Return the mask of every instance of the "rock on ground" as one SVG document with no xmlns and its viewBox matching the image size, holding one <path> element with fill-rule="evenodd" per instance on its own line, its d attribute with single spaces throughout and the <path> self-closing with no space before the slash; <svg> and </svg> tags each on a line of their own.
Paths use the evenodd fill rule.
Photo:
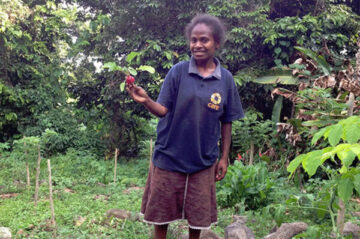
<svg viewBox="0 0 360 239">
<path fill-rule="evenodd" d="M 298 234 L 307 230 L 308 226 L 306 223 L 302 222 L 296 222 L 292 223 L 283 223 L 276 231 L 276 232 L 270 234 L 264 237 L 263 239 L 290 239 L 294 236 Z"/>
<path fill-rule="evenodd" d="M 355 239 L 359 239 L 360 229 L 360 227 L 357 225 L 351 222 L 347 222 L 344 224 L 344 228 L 343 233 L 345 235 L 352 235 L 352 238 Z"/>
<path fill-rule="evenodd" d="M 235 222 L 231 224 L 225 229 L 225 239 L 255 239 L 255 237 L 252 231 L 242 223 L 238 222 Z"/>
<path fill-rule="evenodd" d="M 222 239 L 221 237 L 216 234 L 216 233 L 209 229 L 207 230 L 202 230 L 200 235 L 200 239 Z"/>
<path fill-rule="evenodd" d="M 0 227 L 0 239 L 11 239 L 12 237 L 12 235 L 10 229 L 6 227 Z"/>
</svg>

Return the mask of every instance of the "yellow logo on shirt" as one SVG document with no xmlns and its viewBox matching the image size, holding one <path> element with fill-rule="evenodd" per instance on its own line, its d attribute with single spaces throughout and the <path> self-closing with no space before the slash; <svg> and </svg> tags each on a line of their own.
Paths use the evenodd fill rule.
<svg viewBox="0 0 360 239">
<path fill-rule="evenodd" d="M 219 110 L 220 108 L 219 104 L 221 103 L 221 95 L 218 93 L 213 93 L 210 98 L 210 101 L 212 101 L 208 103 L 208 107 L 215 110 Z"/>
</svg>

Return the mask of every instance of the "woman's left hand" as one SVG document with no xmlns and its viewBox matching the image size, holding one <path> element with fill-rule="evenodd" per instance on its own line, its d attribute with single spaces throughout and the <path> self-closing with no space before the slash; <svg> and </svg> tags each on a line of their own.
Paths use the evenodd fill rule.
<svg viewBox="0 0 360 239">
<path fill-rule="evenodd" d="M 222 159 L 220 160 L 219 160 L 216 166 L 215 173 L 215 181 L 218 181 L 222 180 L 225 176 L 227 171 L 227 161 L 226 159 Z"/>
</svg>

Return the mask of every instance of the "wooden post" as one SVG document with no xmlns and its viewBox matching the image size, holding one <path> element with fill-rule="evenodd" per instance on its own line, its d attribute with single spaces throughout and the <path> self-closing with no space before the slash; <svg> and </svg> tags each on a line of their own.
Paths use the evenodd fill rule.
<svg viewBox="0 0 360 239">
<path fill-rule="evenodd" d="M 114 165 L 114 180 L 113 178 L 114 183 L 116 183 L 116 179 L 117 167 L 117 162 L 118 152 L 118 148 L 115 149 Z"/>
<path fill-rule="evenodd" d="M 48 172 L 49 188 L 49 197 L 51 212 L 51 220 L 52 226 L 56 228 L 55 214 L 54 209 L 53 196 L 52 183 L 51 166 L 50 160 L 48 158 L 47 162 L 48 166 Z"/>
<path fill-rule="evenodd" d="M 30 185 L 30 177 L 29 162 L 28 155 L 26 147 L 27 146 L 25 141 L 24 143 L 25 158 L 26 162 L 26 172 L 27 186 L 29 189 Z"/>
<path fill-rule="evenodd" d="M 249 165 L 252 165 L 254 160 L 254 144 L 255 143 L 251 142 L 250 149 L 250 154 Z"/>
<path fill-rule="evenodd" d="M 40 147 L 38 144 L 38 157 L 36 173 L 35 190 L 35 206 L 37 206 L 38 197 L 39 189 L 39 182 L 40 170 L 41 156 L 40 151 Z"/>
<path fill-rule="evenodd" d="M 151 137 L 150 141 L 149 150 L 149 169 L 151 167 L 152 163 L 152 149 L 153 141 Z"/>
</svg>

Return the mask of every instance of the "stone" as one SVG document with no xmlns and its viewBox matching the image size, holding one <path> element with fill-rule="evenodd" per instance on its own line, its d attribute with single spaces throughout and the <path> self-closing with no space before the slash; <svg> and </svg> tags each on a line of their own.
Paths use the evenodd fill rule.
<svg viewBox="0 0 360 239">
<path fill-rule="evenodd" d="M 291 223 L 283 223 L 276 231 L 276 232 L 270 234 L 264 237 L 263 239 L 290 239 L 294 237 L 296 235 L 307 230 L 308 226 L 306 223 L 302 222 L 295 222 Z"/>
<path fill-rule="evenodd" d="M 116 217 L 114 218 L 123 219 L 127 219 L 131 217 L 131 212 L 125 210 L 119 209 L 111 209 L 106 212 L 106 214 L 107 218 Z"/>
<path fill-rule="evenodd" d="M 11 233 L 10 228 L 4 227 L 0 227 L 0 239 L 10 239 L 12 238 L 12 234 Z"/>
<path fill-rule="evenodd" d="M 357 225 L 351 222 L 347 222 L 344 224 L 344 228 L 343 233 L 345 236 L 348 235 L 352 235 L 352 238 L 355 239 L 359 239 L 360 229 L 359 225 Z"/>
<path fill-rule="evenodd" d="M 200 235 L 200 239 L 223 239 L 216 234 L 216 233 L 209 229 L 205 230 L 202 230 Z"/>
<path fill-rule="evenodd" d="M 86 221 L 86 217 L 78 216 L 74 219 L 74 223 L 76 227 L 79 227 Z"/>
<path fill-rule="evenodd" d="M 242 224 L 246 224 L 247 220 L 247 217 L 246 216 L 234 215 L 233 216 L 233 222 L 238 222 Z"/>
<path fill-rule="evenodd" d="M 225 232 L 225 239 L 255 239 L 254 233 L 247 227 L 242 223 L 238 222 L 235 222 L 226 227 Z"/>
<path fill-rule="evenodd" d="M 351 214 L 354 216 L 359 217 L 360 217 L 360 212 L 352 212 Z"/>
</svg>

